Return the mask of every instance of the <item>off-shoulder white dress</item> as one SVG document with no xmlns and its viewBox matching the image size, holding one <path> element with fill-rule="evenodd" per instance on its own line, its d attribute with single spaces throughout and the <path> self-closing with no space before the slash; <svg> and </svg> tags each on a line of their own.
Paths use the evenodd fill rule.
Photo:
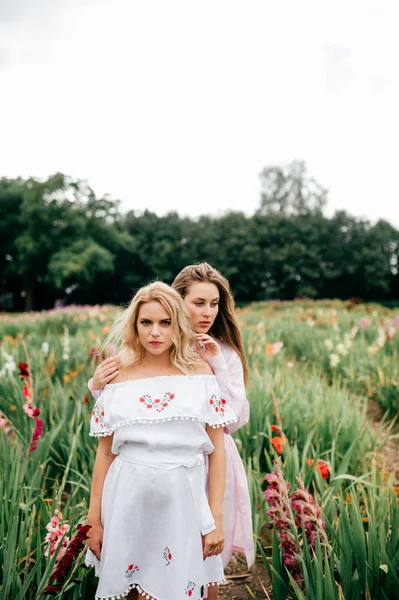
<svg viewBox="0 0 399 600">
<path fill-rule="evenodd" d="M 112 452 L 117 455 L 109 468 L 103 487 L 101 517 L 104 535 L 100 562 L 89 549 L 86 556 L 86 564 L 94 566 L 99 582 L 95 599 L 124 598 L 134 587 L 151 600 L 184 600 L 188 597 L 197 600 L 201 599 L 201 588 L 225 581 L 221 556 L 209 557 L 204 561 L 202 555 L 202 536 L 216 528 L 207 498 L 205 458 L 214 448 L 206 431 L 206 424 L 216 427 L 227 426 L 237 419 L 221 393 L 214 375 L 174 375 L 141 379 L 107 385 L 98 397 L 92 412 L 90 435 L 95 436 L 113 435 Z"/>
</svg>

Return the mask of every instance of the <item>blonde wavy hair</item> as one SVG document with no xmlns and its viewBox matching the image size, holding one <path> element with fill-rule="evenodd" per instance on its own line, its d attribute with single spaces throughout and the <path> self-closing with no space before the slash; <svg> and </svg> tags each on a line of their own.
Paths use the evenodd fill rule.
<svg viewBox="0 0 399 600">
<path fill-rule="evenodd" d="M 198 360 L 193 350 L 194 338 L 190 322 L 190 315 L 180 295 L 168 285 L 162 282 L 156 281 L 140 289 L 135 295 L 126 309 L 113 325 L 109 335 L 103 344 L 103 348 L 109 344 L 114 344 L 117 349 L 117 354 L 122 366 L 132 366 L 140 363 L 144 357 L 145 351 L 140 342 L 137 327 L 138 314 L 141 306 L 146 303 L 157 302 L 165 309 L 171 319 L 172 335 L 172 346 L 170 350 L 170 362 L 185 374 L 195 373 Z"/>
<path fill-rule="evenodd" d="M 184 299 L 191 285 L 198 282 L 215 284 L 219 291 L 220 296 L 219 305 L 219 310 L 209 334 L 218 339 L 224 342 L 230 347 L 236 351 L 240 358 L 243 369 L 245 383 L 248 384 L 249 369 L 244 350 L 243 342 L 235 312 L 235 304 L 228 280 L 216 269 L 205 262 L 193 265 L 189 265 L 182 269 L 173 281 L 172 286 L 180 295 Z"/>
</svg>

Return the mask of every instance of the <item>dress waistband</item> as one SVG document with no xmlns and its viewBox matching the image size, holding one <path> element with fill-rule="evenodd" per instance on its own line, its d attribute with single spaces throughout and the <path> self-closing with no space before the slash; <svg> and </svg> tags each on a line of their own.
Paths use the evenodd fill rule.
<svg viewBox="0 0 399 600">
<path fill-rule="evenodd" d="M 120 446 L 118 456 L 122 459 L 132 463 L 144 465 L 167 470 L 183 467 L 190 468 L 196 466 L 205 465 L 205 459 L 203 454 L 183 454 L 178 455 L 162 451 L 154 451 L 144 447 L 128 443 Z"/>
<path fill-rule="evenodd" d="M 202 534 L 205 535 L 215 529 L 215 524 L 213 516 L 209 506 L 206 490 L 207 486 L 207 474 L 204 455 L 200 454 L 185 456 L 177 456 L 166 453 L 156 452 L 151 451 L 143 447 L 136 446 L 133 444 L 123 444 L 120 448 L 118 458 L 134 464 L 142 465 L 165 470 L 170 470 L 179 468 L 183 468 L 186 475 L 197 516 L 199 528 Z"/>
</svg>

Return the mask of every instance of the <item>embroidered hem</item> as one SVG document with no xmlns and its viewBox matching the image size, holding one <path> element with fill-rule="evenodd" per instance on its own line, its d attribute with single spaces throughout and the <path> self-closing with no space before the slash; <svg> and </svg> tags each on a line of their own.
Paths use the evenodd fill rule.
<svg viewBox="0 0 399 600">
<path fill-rule="evenodd" d="M 228 420 L 218 424 L 213 424 L 202 418 L 198 417 L 193 417 L 184 416 L 180 417 L 166 417 L 159 419 L 144 419 L 125 421 L 118 424 L 109 429 L 99 432 L 89 432 L 90 437 L 97 437 L 110 436 L 118 429 L 125 426 L 139 424 L 145 424 L 160 423 L 183 420 L 191 420 L 197 422 L 207 423 L 213 428 L 225 427 L 226 426 L 235 423 L 237 419 Z"/>
<path fill-rule="evenodd" d="M 156 598 L 147 593 L 139 584 L 130 584 L 128 588 L 121 594 L 112 596 L 105 597 L 95 596 L 95 600 L 118 600 L 126 597 L 129 593 L 131 591 L 135 589 L 148 600 L 167 600 L 160 597 Z M 202 587 L 205 589 L 211 586 L 217 586 L 224 585 L 228 582 L 224 579 L 217 582 L 212 582 L 199 586 L 200 588 Z"/>
</svg>

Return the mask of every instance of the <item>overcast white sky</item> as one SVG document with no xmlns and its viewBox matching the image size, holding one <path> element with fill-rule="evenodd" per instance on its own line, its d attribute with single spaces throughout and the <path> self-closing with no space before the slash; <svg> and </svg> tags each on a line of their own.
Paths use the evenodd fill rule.
<svg viewBox="0 0 399 600">
<path fill-rule="evenodd" d="M 328 212 L 344 208 L 353 214 L 374 220 L 381 217 L 399 226 L 398 155 L 399 125 L 399 37 L 397 31 L 399 4 L 396 0 L 323 2 L 317 1 L 201 0 L 0 0 L 0 175 L 44 178 L 57 171 L 88 180 L 98 194 L 107 193 L 122 200 L 122 209 L 149 209 L 161 214 L 171 210 L 191 215 L 235 209 L 250 213 L 258 207 L 260 190 L 259 173 L 264 166 L 305 159 L 311 175 L 330 190 Z"/>
</svg>

